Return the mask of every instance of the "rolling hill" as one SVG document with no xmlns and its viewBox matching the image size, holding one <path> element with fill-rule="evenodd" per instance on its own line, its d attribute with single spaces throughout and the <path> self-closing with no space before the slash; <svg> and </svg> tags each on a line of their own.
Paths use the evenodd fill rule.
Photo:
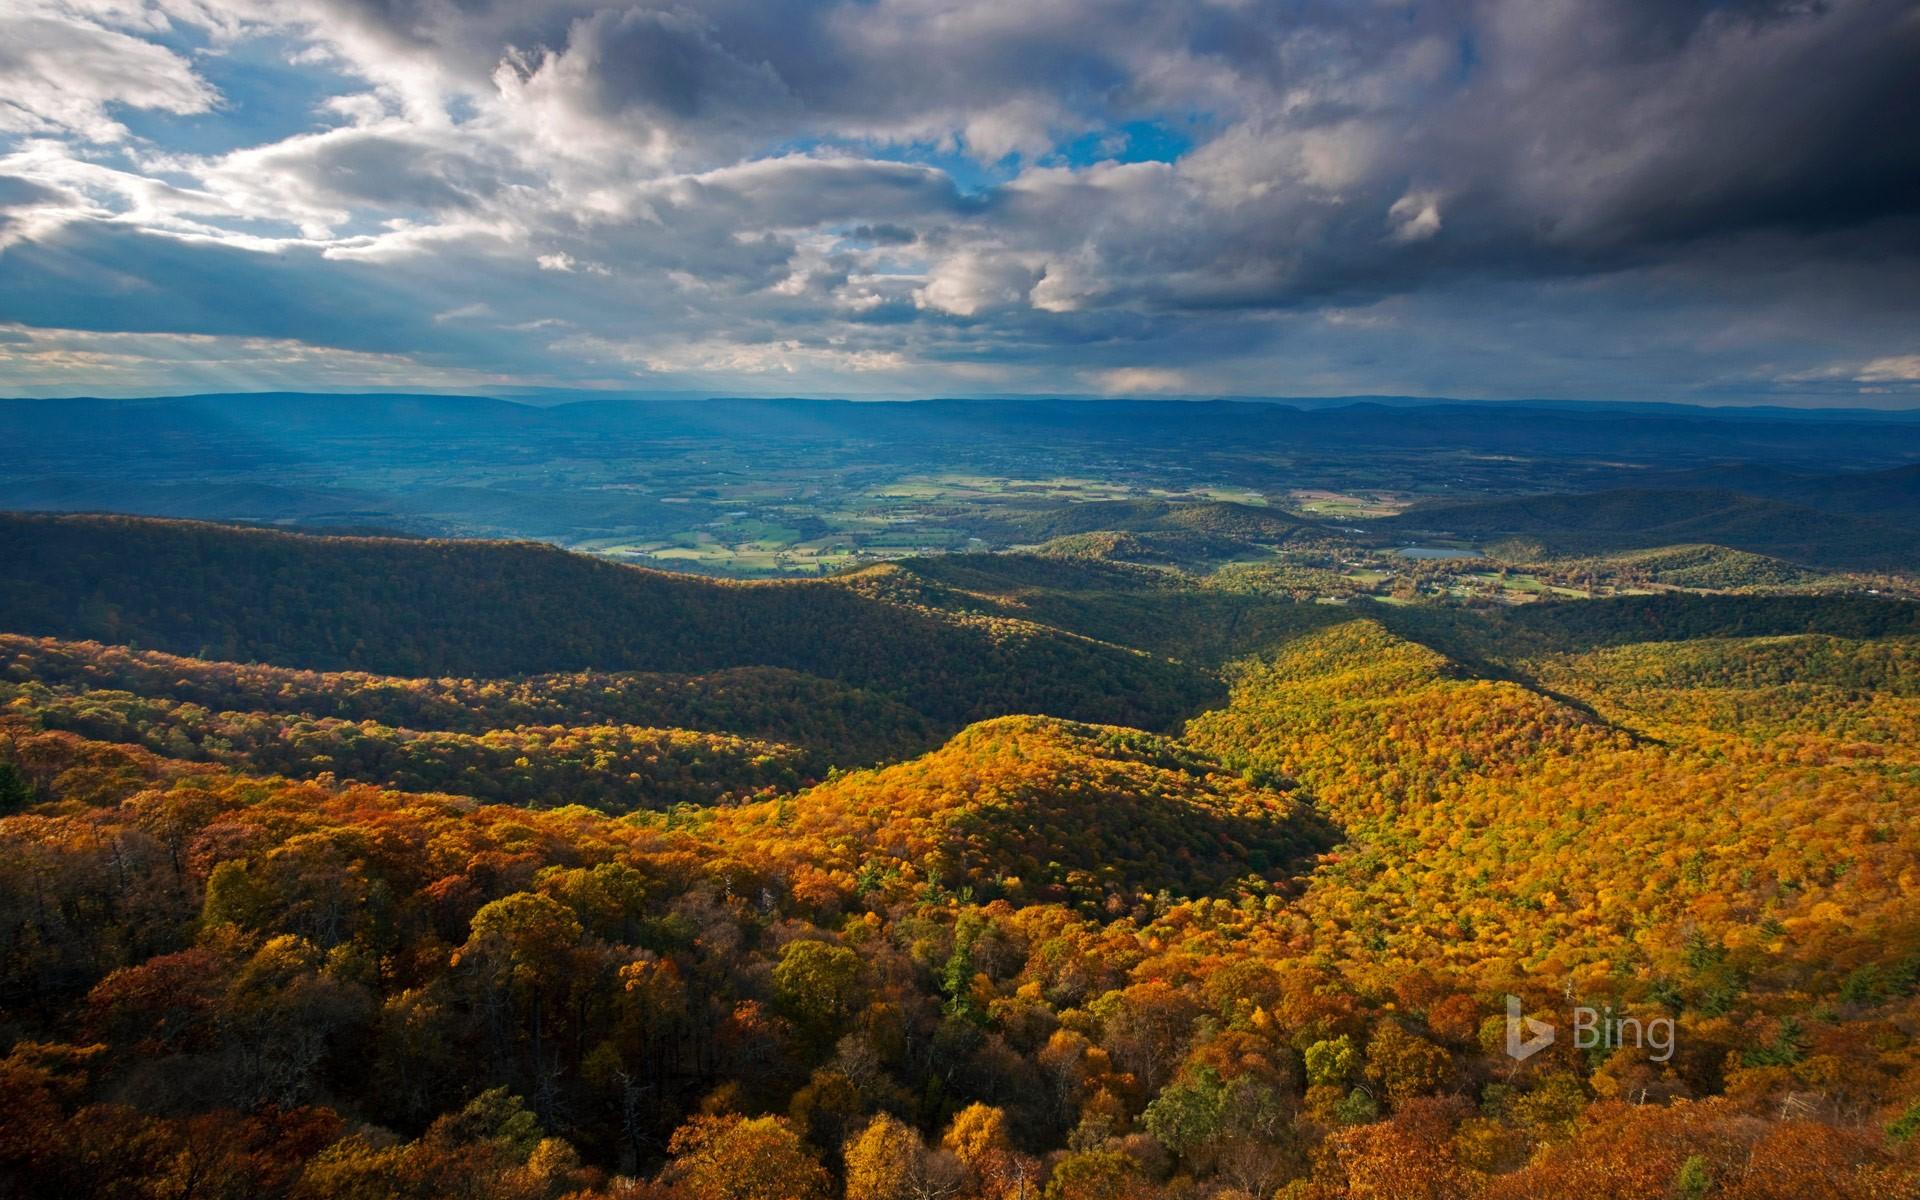
<svg viewBox="0 0 1920 1200">
<path fill-rule="evenodd" d="M 72 694 L 119 692 L 207 710 L 379 724 L 412 730 L 480 734 L 503 727 L 617 725 L 719 732 L 802 747 L 818 758 L 819 766 L 864 764 L 924 751 L 937 741 L 929 718 L 895 699 L 821 678 L 777 668 L 743 667 L 698 674 L 587 671 L 523 676 L 515 679 L 405 678 L 354 672 L 327 672 L 204 660 L 101 644 L 0 634 L 0 683 L 35 684 Z"/>
<path fill-rule="evenodd" d="M 1624 489 L 1584 494 L 1533 496 L 1421 505 L 1373 523 L 1375 528 L 1410 536 L 1439 532 L 1491 543 L 1504 538 L 1525 538 L 1556 556 L 1583 556 L 1626 550 L 1697 544 L 1720 545 L 1820 568 L 1910 570 L 1920 565 L 1920 533 L 1896 525 L 1721 491 Z"/>
<path fill-rule="evenodd" d="M 756 853 L 831 872 L 881 871 L 947 888 L 967 888 L 981 901 L 1067 901 L 1096 916 L 1127 911 L 1143 891 L 1205 896 L 1249 877 L 1279 880 L 1335 841 L 1333 831 L 1298 799 L 1253 783 L 1178 742 L 1133 730 L 1013 716 L 969 727 L 939 749 L 907 762 L 842 776 L 786 799 L 715 812 L 709 832 L 728 845 L 752 845 Z"/>
<path fill-rule="evenodd" d="M 0 629 L 72 639 L 92 639 L 214 659 L 409 676 L 506 676 L 586 669 L 700 673 L 747 666 L 790 669 L 892 696 L 943 722 L 1025 711 L 1164 728 L 1217 692 L 1215 682 L 1199 671 L 1029 621 L 960 614 L 882 599 L 834 582 L 735 584 L 646 571 L 528 543 L 323 537 L 140 518 L 0 515 L 0 559 L 8 562 L 12 584 L 0 594 Z"/>
<path fill-rule="evenodd" d="M 1646 550 L 1629 550 L 1585 559 L 1557 560 L 1561 571 L 1627 586 L 1642 583 L 1693 589 L 1735 591 L 1761 587 L 1774 589 L 1817 583 L 1832 577 L 1827 573 L 1761 554 L 1706 544 L 1665 546 Z"/>
<path fill-rule="evenodd" d="M 1786 501 L 1827 512 L 1867 517 L 1910 526 L 1920 524 L 1920 465 L 1910 465 L 1881 470 L 1810 473 L 1760 465 L 1744 465 L 1675 473 L 1662 481 L 1666 487 L 1733 491 L 1752 496 Z"/>
</svg>

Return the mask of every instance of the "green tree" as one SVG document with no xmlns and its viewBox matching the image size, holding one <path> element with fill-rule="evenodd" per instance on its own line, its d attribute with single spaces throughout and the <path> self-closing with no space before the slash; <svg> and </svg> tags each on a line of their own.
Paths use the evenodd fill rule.
<svg viewBox="0 0 1920 1200">
<path fill-rule="evenodd" d="M 1707 1160 L 1703 1156 L 1695 1154 L 1686 1159 L 1675 1177 L 1673 1193 L 1677 1200 L 1705 1200 L 1712 1187 L 1712 1179 Z"/>
<path fill-rule="evenodd" d="M 1309 1085 L 1338 1085 L 1347 1081 L 1359 1065 L 1359 1055 L 1350 1037 L 1343 1035 L 1337 1038 L 1313 1042 L 1305 1051 L 1304 1056 Z"/>
<path fill-rule="evenodd" d="M 455 965 L 472 967 L 482 987 L 505 995 L 524 1011 L 530 1028 L 532 1053 L 536 1064 L 542 1060 L 548 1012 L 565 998 L 573 978 L 571 955 L 582 939 L 582 926 L 572 910 L 548 896 L 521 891 L 484 905 L 472 919 L 468 941 L 452 956 Z"/>
<path fill-rule="evenodd" d="M 859 956 L 851 949 L 816 940 L 800 940 L 787 945 L 772 973 L 776 998 L 782 1009 L 809 1033 L 820 1037 L 831 1033 L 857 1005 L 861 967 Z"/>
<path fill-rule="evenodd" d="M 1226 1102 L 1226 1087 L 1213 1067 L 1201 1067 L 1168 1087 L 1146 1108 L 1142 1119 L 1145 1126 L 1162 1144 L 1183 1158 L 1191 1158 L 1204 1145 L 1219 1136 Z"/>
</svg>

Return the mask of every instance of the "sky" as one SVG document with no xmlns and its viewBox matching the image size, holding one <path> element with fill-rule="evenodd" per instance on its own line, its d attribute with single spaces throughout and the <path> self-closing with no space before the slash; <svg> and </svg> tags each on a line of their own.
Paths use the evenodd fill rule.
<svg viewBox="0 0 1920 1200">
<path fill-rule="evenodd" d="M 218 390 L 690 391 L 737 395 L 1416 395 L 1903 407 L 1920 405 L 1920 5 L 1908 0 L 974 0 L 712 0 L 667 4 L 512 0 L 0 0 L 0 395 L 136 395 Z"/>
</svg>

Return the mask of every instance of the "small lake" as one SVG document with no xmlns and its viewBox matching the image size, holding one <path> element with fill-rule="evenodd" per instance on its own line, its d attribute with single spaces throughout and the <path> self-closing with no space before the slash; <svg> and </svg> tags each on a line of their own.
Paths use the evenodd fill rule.
<svg viewBox="0 0 1920 1200">
<path fill-rule="evenodd" d="M 1417 559 L 1465 559 L 1479 557 L 1476 551 L 1434 547 L 1410 546 L 1395 549 L 1394 553 L 1406 558 Z"/>
</svg>

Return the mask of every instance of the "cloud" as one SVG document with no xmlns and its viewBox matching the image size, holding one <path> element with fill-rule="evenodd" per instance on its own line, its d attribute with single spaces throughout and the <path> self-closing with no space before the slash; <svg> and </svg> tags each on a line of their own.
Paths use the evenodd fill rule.
<svg viewBox="0 0 1920 1200">
<path fill-rule="evenodd" d="M 1876 358 L 1863 364 L 1854 376 L 1857 381 L 1870 383 L 1920 383 L 1920 354 L 1907 354 Z"/>
<path fill-rule="evenodd" d="M 510 382 L 510 377 L 455 367 L 429 367 L 409 357 L 317 347 L 302 340 L 199 335 L 97 332 L 0 324 L 0 379 L 4 379 L 6 396 L 70 392 L 76 375 L 91 380 L 94 392 L 105 395 L 258 390 L 370 390 L 421 387 L 484 390 Z"/>
<path fill-rule="evenodd" d="M 1434 193 L 1409 193 L 1393 203 L 1387 214 L 1392 240 L 1400 242 L 1420 241 L 1437 235 L 1442 229 L 1439 198 Z"/>
<path fill-rule="evenodd" d="M 114 105 L 182 114 L 208 111 L 220 97 L 181 56 L 160 45 L 52 8 L 37 14 L 30 4 L 25 12 L 0 12 L 0 132 L 18 134 L 66 134 L 91 143 L 115 143 L 127 138 L 127 129 L 111 113 Z"/>
<path fill-rule="evenodd" d="M 445 344 L 431 330 L 431 315 L 471 299 L 430 286 L 408 286 L 372 268 L 329 263 L 313 249 L 270 254 L 187 241 L 112 222 L 89 221 L 66 225 L 57 234 L 9 247 L 0 276 L 0 312 L 6 320 L 39 326 L 109 332 L 196 334 L 282 339 L 380 353 L 428 349 Z"/>
<path fill-rule="evenodd" d="M 1087 372 L 1087 377 L 1101 392 L 1118 395 L 1191 393 L 1196 390 L 1189 375 L 1181 371 L 1158 367 L 1128 367 Z"/>
<path fill-rule="evenodd" d="M 347 224 L 359 213 L 459 216 L 473 212 L 517 179 L 510 157 L 487 144 L 442 130 L 418 129 L 400 120 L 292 137 L 276 143 L 233 153 L 199 167 L 208 190 L 228 201 L 240 212 L 269 214 L 317 229 L 322 238 L 329 227 Z"/>
<path fill-rule="evenodd" d="M 38 0 L 0 23 L 0 319 L 27 326 L 308 345 L 502 377 L 731 383 L 775 375 L 829 391 L 888 379 L 1149 391 L 1432 390 L 1651 395 L 1828 394 L 1905 360 L 1920 311 L 1920 17 L 1902 0 L 1625 0 L 1607 5 L 1490 0 L 1398 5 L 1047 0 L 829 0 L 825 4 L 601 0 Z M 230 64 L 266 47 L 314 84 L 304 112 Z"/>
<path fill-rule="evenodd" d="M 1036 272 L 1009 255 L 969 250 L 952 256 L 939 263 L 930 274 L 925 285 L 914 292 L 915 301 L 923 307 L 945 313 L 966 317 L 1022 303 L 1036 284 Z"/>
<path fill-rule="evenodd" d="M 789 90 L 769 62 L 747 60 L 718 42 L 712 24 L 692 12 L 637 9 L 605 10 L 574 24 L 565 53 L 549 57 L 542 67 L 566 78 L 582 100 L 603 115 L 619 118 L 636 116 L 677 121 L 727 120 L 750 121 L 785 104 Z"/>
</svg>

